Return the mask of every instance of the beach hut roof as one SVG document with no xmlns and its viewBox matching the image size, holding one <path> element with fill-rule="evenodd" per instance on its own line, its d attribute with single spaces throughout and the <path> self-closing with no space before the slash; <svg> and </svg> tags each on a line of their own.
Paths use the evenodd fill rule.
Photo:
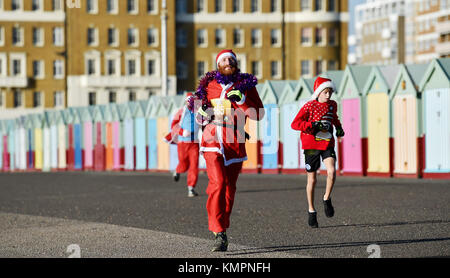
<svg viewBox="0 0 450 278">
<path fill-rule="evenodd" d="M 268 80 L 264 83 L 264 87 L 261 90 L 259 94 L 263 104 L 274 104 L 278 103 L 279 99 L 281 96 L 284 87 L 286 83 L 286 81 L 276 81 Z"/>
<path fill-rule="evenodd" d="M 133 117 L 136 118 L 141 118 L 145 116 L 144 110 L 142 108 L 141 103 L 137 102 L 130 102 L 130 107 L 132 114 Z"/>
<path fill-rule="evenodd" d="M 279 102 L 280 106 L 282 104 L 295 102 L 297 98 L 297 93 L 296 95 L 295 88 L 296 86 L 298 81 L 296 80 L 288 80 L 286 82 L 281 95 Z"/>
<path fill-rule="evenodd" d="M 440 59 L 436 59 L 432 60 L 428 66 L 422 79 L 419 86 L 419 91 L 422 92 L 425 90 L 425 86 L 429 83 L 433 74 L 441 74 L 443 78 L 435 79 L 440 81 L 438 82 L 443 84 L 441 84 L 436 85 L 439 87 L 446 86 L 446 87 L 450 87 L 450 58 L 438 58 Z"/>
<path fill-rule="evenodd" d="M 313 94 L 314 83 L 315 79 L 313 78 L 307 78 L 301 77 L 294 90 L 297 95 L 296 99 L 310 99 L 312 94 Z"/>
<path fill-rule="evenodd" d="M 91 111 L 91 115 L 93 123 L 94 122 L 100 122 L 104 121 L 104 112 L 102 107 L 104 107 L 104 105 L 97 105 L 92 107 L 94 108 Z"/>
<path fill-rule="evenodd" d="M 394 83 L 396 77 L 400 68 L 400 65 L 389 65 L 387 66 L 373 66 L 365 85 L 364 84 L 363 94 L 367 94 L 370 92 L 382 92 L 389 93 Z"/>
<path fill-rule="evenodd" d="M 406 65 L 402 64 L 394 82 L 391 92 L 391 98 L 392 98 L 399 93 L 406 94 L 418 94 L 418 85 L 423 76 L 424 73 L 427 67 L 427 64 L 416 64 Z M 405 86 L 402 85 L 402 81 L 405 81 Z"/>
</svg>

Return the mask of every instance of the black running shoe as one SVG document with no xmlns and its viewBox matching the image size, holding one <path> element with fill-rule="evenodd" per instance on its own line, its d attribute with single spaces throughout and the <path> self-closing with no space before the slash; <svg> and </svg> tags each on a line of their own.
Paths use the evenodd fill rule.
<svg viewBox="0 0 450 278">
<path fill-rule="evenodd" d="M 329 199 L 325 201 L 325 200 L 323 201 L 324 205 L 324 208 L 325 214 L 328 218 L 329 216 L 329 218 L 334 216 L 334 209 L 332 205 L 331 198 L 329 198 Z"/>
<path fill-rule="evenodd" d="M 317 213 L 315 212 L 308 212 L 309 216 L 308 223 L 310 227 L 314 228 L 318 228 L 317 215 Z"/>
<path fill-rule="evenodd" d="M 220 232 L 215 235 L 215 238 L 214 245 L 211 251 L 214 252 L 222 252 L 227 251 L 228 243 L 227 236 L 225 232 Z"/>
<path fill-rule="evenodd" d="M 173 178 L 175 182 L 178 182 L 180 178 L 180 174 L 175 172 L 173 174 Z"/>
</svg>

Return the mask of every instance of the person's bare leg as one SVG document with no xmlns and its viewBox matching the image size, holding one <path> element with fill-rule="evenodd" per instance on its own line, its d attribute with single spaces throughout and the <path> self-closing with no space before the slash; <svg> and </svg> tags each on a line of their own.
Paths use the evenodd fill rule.
<svg viewBox="0 0 450 278">
<path fill-rule="evenodd" d="M 329 157 L 323 160 L 323 161 L 327 170 L 327 174 L 326 189 L 325 193 L 323 197 L 323 200 L 327 200 L 330 198 L 336 178 L 335 162 L 335 158 Z"/>
<path fill-rule="evenodd" d="M 315 211 L 314 202 L 314 191 L 317 180 L 316 177 L 316 172 L 307 172 L 307 185 L 306 187 L 308 204 L 309 208 L 309 212 L 311 212 Z"/>
</svg>

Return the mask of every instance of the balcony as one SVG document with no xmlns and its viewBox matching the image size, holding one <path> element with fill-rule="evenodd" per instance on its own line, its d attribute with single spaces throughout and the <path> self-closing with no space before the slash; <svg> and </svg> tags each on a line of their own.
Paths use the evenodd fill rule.
<svg viewBox="0 0 450 278">
<path fill-rule="evenodd" d="M 28 78 L 25 76 L 0 76 L 0 87 L 7 88 L 26 88 L 28 85 Z"/>
<path fill-rule="evenodd" d="M 102 88 L 109 87 L 161 87 L 161 78 L 152 76 L 90 76 L 86 75 L 81 77 L 81 85 L 84 87 L 104 87 Z"/>
<path fill-rule="evenodd" d="M 437 33 L 441 34 L 445 34 L 450 33 L 450 21 L 446 20 L 448 21 L 442 21 L 440 22 L 438 21 L 435 27 Z"/>
</svg>

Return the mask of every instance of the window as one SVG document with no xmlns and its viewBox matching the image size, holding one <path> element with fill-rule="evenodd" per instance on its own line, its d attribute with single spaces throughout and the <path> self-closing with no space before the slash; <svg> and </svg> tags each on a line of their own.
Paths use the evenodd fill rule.
<svg viewBox="0 0 450 278">
<path fill-rule="evenodd" d="M 107 59 L 107 68 L 106 66 L 107 75 L 116 75 L 117 71 L 116 70 L 116 60 L 112 59 Z"/>
<path fill-rule="evenodd" d="M 311 8 L 311 0 L 300 0 L 300 7 L 301 11 L 310 10 Z"/>
<path fill-rule="evenodd" d="M 118 30 L 115 28 L 111 27 L 109 28 L 108 29 L 108 45 L 113 46 L 118 46 Z"/>
<path fill-rule="evenodd" d="M 63 46 L 64 44 L 64 40 L 63 35 L 64 35 L 62 27 L 57 27 L 53 28 L 53 44 L 56 46 Z"/>
<path fill-rule="evenodd" d="M 270 12 L 277 12 L 278 10 L 278 0 L 270 0 Z"/>
<path fill-rule="evenodd" d="M 205 11 L 205 0 L 197 0 L 197 13 L 201 13 Z"/>
<path fill-rule="evenodd" d="M 157 1 L 155 0 L 147 0 L 147 12 L 150 13 L 154 14 L 157 13 Z"/>
<path fill-rule="evenodd" d="M 33 27 L 32 31 L 32 35 L 33 45 L 36 46 L 43 46 L 44 44 L 44 29 L 42 28 Z"/>
<path fill-rule="evenodd" d="M 19 90 L 14 90 L 13 93 L 13 104 L 14 108 L 21 107 L 23 103 L 22 96 L 23 98 L 22 94 L 23 95 L 21 91 Z"/>
<path fill-rule="evenodd" d="M 60 11 L 62 9 L 61 0 L 52 0 L 52 10 L 55 11 Z"/>
<path fill-rule="evenodd" d="M 11 10 L 13 10 L 13 11 L 22 9 L 21 2 L 21 0 L 12 0 L 11 3 Z"/>
<path fill-rule="evenodd" d="M 233 31 L 233 44 L 236 46 L 242 47 L 243 45 L 243 30 L 236 28 Z"/>
<path fill-rule="evenodd" d="M 5 72 L 7 71 L 6 68 L 6 64 L 7 60 L 6 53 L 0 53 L 0 77 L 2 76 L 6 76 L 7 73 Z"/>
<path fill-rule="evenodd" d="M 301 63 L 301 76 L 310 76 L 311 74 L 310 65 L 310 61 L 308 60 L 302 60 Z"/>
<path fill-rule="evenodd" d="M 223 4 L 223 0 L 215 0 L 215 12 L 218 13 L 223 12 L 224 10 Z"/>
<path fill-rule="evenodd" d="M 91 105 L 96 105 L 96 92 L 89 92 L 88 95 L 88 104 Z"/>
<path fill-rule="evenodd" d="M 86 3 L 86 9 L 87 13 L 97 13 L 98 11 L 98 5 L 97 0 L 87 0 Z"/>
<path fill-rule="evenodd" d="M 251 0 L 251 12 L 254 13 L 259 12 L 259 0 Z"/>
<path fill-rule="evenodd" d="M 4 46 L 5 41 L 4 37 L 6 36 L 4 36 L 5 32 L 4 29 L 5 31 L 4 27 L 0 26 L 0 46 Z"/>
<path fill-rule="evenodd" d="M 158 29 L 154 28 L 149 28 L 147 31 L 147 42 L 149 46 L 157 46 L 158 44 Z"/>
<path fill-rule="evenodd" d="M 259 29 L 252 29 L 251 32 L 251 40 L 252 46 L 256 47 L 260 47 L 261 45 L 261 30 Z"/>
<path fill-rule="evenodd" d="M 127 0 L 127 9 L 128 13 L 137 14 L 138 12 L 138 7 L 136 1 L 137 0 Z"/>
<path fill-rule="evenodd" d="M 315 63 L 316 75 L 320 75 L 319 74 L 323 73 L 323 64 L 322 60 L 316 60 Z"/>
<path fill-rule="evenodd" d="M 176 33 L 177 47 L 181 47 L 183 48 L 187 46 L 187 37 L 186 33 L 184 29 L 177 29 Z"/>
<path fill-rule="evenodd" d="M 327 70 L 330 71 L 338 70 L 337 65 L 337 61 L 333 60 L 329 60 L 331 61 L 328 61 L 328 65 Z"/>
<path fill-rule="evenodd" d="M 13 27 L 12 32 L 12 42 L 14 46 L 21 46 L 24 44 L 23 33 L 23 28 L 19 27 Z"/>
<path fill-rule="evenodd" d="M 117 95 L 117 93 L 113 91 L 110 91 L 109 94 L 109 103 L 116 103 Z"/>
<path fill-rule="evenodd" d="M 188 67 L 186 63 L 187 62 L 180 61 L 178 62 L 177 63 L 177 78 L 184 80 L 188 78 Z"/>
<path fill-rule="evenodd" d="M 278 61 L 271 61 L 271 77 L 274 78 L 278 79 L 281 78 L 281 66 L 280 68 L 281 63 Z"/>
<path fill-rule="evenodd" d="M 12 59 L 12 70 L 11 72 L 12 76 L 17 76 L 22 75 L 22 61 L 19 59 Z"/>
<path fill-rule="evenodd" d="M 41 0 L 32 0 L 32 1 L 31 5 L 32 3 L 31 10 L 34 11 L 41 10 L 42 6 L 41 5 Z"/>
<path fill-rule="evenodd" d="M 242 5 L 241 0 L 232 0 L 232 10 L 234 13 L 241 12 L 242 10 Z"/>
<path fill-rule="evenodd" d="M 271 45 L 276 47 L 281 45 L 281 31 L 278 29 L 272 29 L 271 32 Z"/>
<path fill-rule="evenodd" d="M 201 61 L 197 62 L 197 77 L 200 77 L 204 75 L 206 71 L 205 63 L 204 61 Z"/>
<path fill-rule="evenodd" d="M 136 61 L 134 60 L 128 60 L 127 63 L 128 68 L 127 66 L 128 71 L 127 74 L 130 75 L 136 75 L 137 71 L 136 70 Z"/>
<path fill-rule="evenodd" d="M 337 29 L 335 28 L 331 28 L 329 29 L 328 40 L 328 44 L 333 46 L 336 45 L 337 45 Z"/>
<path fill-rule="evenodd" d="M 176 13 L 178 14 L 182 14 L 187 13 L 187 3 L 186 1 L 188 0 L 176 0 Z"/>
<path fill-rule="evenodd" d="M 312 43 L 312 28 L 310 27 L 306 27 L 301 29 L 301 44 L 304 45 L 311 45 Z"/>
<path fill-rule="evenodd" d="M 87 75 L 95 75 L 97 73 L 96 68 L 96 60 L 94 59 L 87 59 L 86 62 L 87 63 L 86 67 L 86 71 Z"/>
<path fill-rule="evenodd" d="M 54 78 L 56 79 L 60 79 L 64 78 L 64 61 L 62 60 L 55 60 L 53 64 L 53 70 Z"/>
<path fill-rule="evenodd" d="M 141 63 L 140 65 L 141 53 L 138 51 L 128 51 L 125 55 L 125 71 L 126 75 L 133 76 L 140 76 L 141 74 Z"/>
<path fill-rule="evenodd" d="M 325 43 L 325 39 L 324 41 L 325 35 L 325 28 L 316 28 L 315 33 L 315 43 L 318 45 L 324 45 Z"/>
<path fill-rule="evenodd" d="M 252 74 L 256 76 L 256 77 L 260 77 L 261 73 L 262 72 L 260 66 L 261 68 L 261 63 L 258 61 L 252 61 L 251 64 Z"/>
<path fill-rule="evenodd" d="M 335 1 L 336 0 L 328 0 L 328 11 L 334 11 L 336 10 Z"/>
<path fill-rule="evenodd" d="M 128 45 L 133 46 L 137 46 L 138 44 L 138 29 L 134 28 L 129 28 L 128 31 Z"/>
<path fill-rule="evenodd" d="M 225 44 L 225 30 L 221 29 L 216 29 L 215 32 L 215 42 L 216 46 L 221 47 L 223 47 Z"/>
<path fill-rule="evenodd" d="M 147 75 L 155 75 L 156 69 L 155 70 L 156 61 L 154 60 L 147 60 Z"/>
<path fill-rule="evenodd" d="M 119 0 L 107 0 L 106 5 L 107 3 L 107 12 L 111 14 L 117 14 L 118 12 L 118 5 L 117 1 Z"/>
<path fill-rule="evenodd" d="M 199 29 L 197 32 L 197 45 L 201 47 L 206 47 L 207 45 L 207 31 L 204 29 Z"/>
<path fill-rule="evenodd" d="M 40 92 L 33 92 L 33 106 L 34 108 L 39 107 L 43 104 L 42 103 L 41 99 L 42 93 Z"/>
<path fill-rule="evenodd" d="M 33 64 L 33 77 L 36 79 L 42 79 L 44 76 L 44 62 L 40 60 L 35 60 L 37 61 L 33 61 L 32 66 Z"/>
<path fill-rule="evenodd" d="M 137 96 L 136 92 L 132 91 L 129 91 L 129 101 L 136 101 L 137 97 Z"/>
<path fill-rule="evenodd" d="M 314 9 L 316 11 L 321 11 L 323 9 L 322 2 L 324 0 L 314 0 L 315 4 Z"/>
<path fill-rule="evenodd" d="M 98 38 L 98 32 L 96 28 L 88 28 L 87 31 L 87 43 L 89 46 L 93 46 L 98 45 L 97 36 Z"/>
</svg>

